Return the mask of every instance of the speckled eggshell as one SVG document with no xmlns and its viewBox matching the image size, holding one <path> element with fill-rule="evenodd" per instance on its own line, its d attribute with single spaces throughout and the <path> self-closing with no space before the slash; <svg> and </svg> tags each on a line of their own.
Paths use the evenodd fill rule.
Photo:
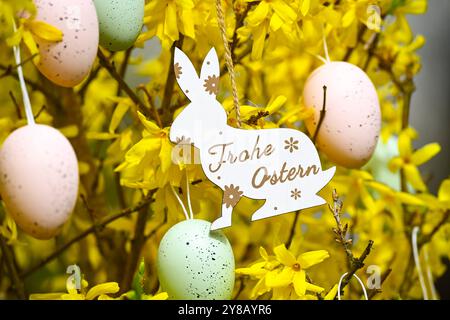
<svg viewBox="0 0 450 320">
<path fill-rule="evenodd" d="M 325 153 L 332 162 L 348 168 L 358 168 L 368 162 L 376 147 L 381 128 L 381 115 L 379 101 L 375 87 L 365 72 L 355 65 L 345 62 L 330 62 L 316 69 L 309 77 L 306 82 L 303 93 L 305 107 L 313 107 L 315 111 L 314 116 L 306 121 L 307 128 L 312 136 L 315 132 L 320 116 L 320 111 L 323 105 L 323 86 L 327 86 L 326 113 L 317 138 L 317 144 L 320 150 Z"/>
<path fill-rule="evenodd" d="M 95 7 L 96 6 L 100 29 L 100 43 L 103 47 L 113 51 L 119 51 L 128 49 L 133 45 L 141 31 L 143 24 L 145 0 L 94 0 Z"/>
<path fill-rule="evenodd" d="M 56 84 L 65 87 L 73 87 L 80 83 L 89 73 L 96 57 L 99 40 L 99 29 L 96 11 L 92 0 L 34 0 L 37 10 L 37 14 L 36 19 L 46 22 L 54 26 L 63 32 L 63 40 L 59 42 L 50 42 L 37 38 L 36 41 L 39 47 L 40 57 L 40 61 L 37 66 L 41 73 Z"/>
<path fill-rule="evenodd" d="M 24 126 L 12 132 L 4 142 L 0 150 L 0 193 L 8 211 L 16 222 L 25 232 L 38 239 L 49 239 L 57 234 L 72 212 L 76 202 L 78 191 L 78 162 L 74 151 L 69 141 L 57 130 L 49 126 L 36 124 Z"/>
<path fill-rule="evenodd" d="M 216 299 L 230 299 L 233 291 L 235 277 L 234 272 L 235 263 L 232 249 L 226 237 L 219 231 L 210 231 L 211 223 L 203 220 L 191 219 L 175 224 L 164 236 L 159 246 L 157 267 L 160 282 L 163 290 L 167 292 L 170 299 L 180 300 L 184 299 L 188 300 L 205 299 L 211 300 Z"/>
</svg>

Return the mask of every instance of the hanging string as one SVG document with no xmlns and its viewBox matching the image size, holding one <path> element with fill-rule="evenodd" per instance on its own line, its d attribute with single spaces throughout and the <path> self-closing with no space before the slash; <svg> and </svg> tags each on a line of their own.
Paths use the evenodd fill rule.
<svg viewBox="0 0 450 320">
<path fill-rule="evenodd" d="M 34 116 L 32 110 L 31 104 L 23 74 L 23 71 L 21 63 L 21 55 L 19 45 L 13 47 L 14 54 L 19 81 L 22 93 L 23 102 L 25 109 L 26 116 L 28 124 L 31 125 L 35 124 Z M 17 30 L 16 25 L 14 20 L 13 19 L 13 24 L 14 32 L 18 31 Z"/>
<path fill-rule="evenodd" d="M 193 211 L 191 203 L 190 192 L 190 185 L 189 181 L 188 172 L 186 168 L 186 179 L 187 197 L 188 206 L 190 213 L 190 218 L 193 219 L 194 219 Z"/>
<path fill-rule="evenodd" d="M 341 289 L 341 285 L 344 278 L 348 273 L 344 273 L 340 278 L 338 285 L 337 292 L 338 301 L 339 300 L 341 300 L 341 293 L 340 295 Z M 361 286 L 363 291 L 364 296 L 366 300 L 369 300 L 368 297 L 366 289 L 361 279 L 355 274 L 352 275 L 357 279 Z"/>
<path fill-rule="evenodd" d="M 331 61 L 329 56 L 328 47 L 327 45 L 325 32 L 324 28 L 322 28 L 323 38 L 324 54 L 325 54 L 326 62 L 324 63 L 330 63 Z"/>
<path fill-rule="evenodd" d="M 237 88 L 233 63 L 232 56 L 231 52 L 226 33 L 226 28 L 224 15 L 222 7 L 221 0 L 216 0 L 216 8 L 218 20 L 219 27 L 225 50 L 225 59 L 228 72 L 230 76 L 231 82 L 232 91 L 234 108 L 236 113 L 236 118 L 238 127 L 240 128 L 242 124 L 241 121 L 239 101 Z"/>
<path fill-rule="evenodd" d="M 431 289 L 431 293 L 433 301 L 438 299 L 436 287 L 435 286 L 433 277 L 429 261 L 428 248 L 428 246 L 425 246 L 423 250 L 424 254 L 425 263 L 427 274 L 428 281 Z"/>
<path fill-rule="evenodd" d="M 419 253 L 417 241 L 417 236 L 419 231 L 419 227 L 417 226 L 413 228 L 411 238 L 412 236 L 412 246 L 414 261 L 416 266 L 423 295 L 424 300 L 428 300 L 428 295 L 427 290 L 422 272 L 422 269 L 420 263 L 419 257 Z"/>
<path fill-rule="evenodd" d="M 172 185 L 170 185 L 171 189 L 173 193 L 177 199 L 181 207 L 186 218 L 186 220 L 189 220 L 190 218 L 188 214 L 185 206 L 181 199 L 177 193 Z"/>
</svg>

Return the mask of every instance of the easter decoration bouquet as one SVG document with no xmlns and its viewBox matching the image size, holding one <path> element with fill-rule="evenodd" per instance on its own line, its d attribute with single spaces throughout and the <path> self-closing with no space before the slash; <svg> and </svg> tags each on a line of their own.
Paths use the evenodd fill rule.
<svg viewBox="0 0 450 320">
<path fill-rule="evenodd" d="M 439 299 L 433 280 L 446 272 L 445 258 L 449 258 L 450 179 L 443 180 L 436 194 L 430 193 L 427 180 L 418 168 L 440 152 L 440 145 L 433 142 L 414 150 L 412 143 L 419 133 L 409 124 L 415 77 L 422 67 L 416 50 L 424 45 L 424 36 L 412 34 L 406 15 L 426 12 L 426 0 L 233 0 L 125 0 L 0 0 L 0 144 L 0 299 L 285 299 L 296 300 L 373 299 Z"/>
</svg>

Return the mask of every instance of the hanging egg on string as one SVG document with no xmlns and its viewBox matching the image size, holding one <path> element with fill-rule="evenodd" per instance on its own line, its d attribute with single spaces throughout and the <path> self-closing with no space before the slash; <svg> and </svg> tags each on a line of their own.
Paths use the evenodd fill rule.
<svg viewBox="0 0 450 320">
<path fill-rule="evenodd" d="M 68 139 L 57 130 L 49 126 L 35 123 L 34 117 L 22 70 L 20 47 L 13 47 L 18 76 L 28 125 L 15 130 L 6 139 L 0 149 L 0 193 L 6 209 L 18 225 L 27 233 L 38 239 L 49 239 L 57 234 L 69 217 L 74 208 L 78 193 L 78 163 L 76 155 Z"/>
<path fill-rule="evenodd" d="M 39 50 L 40 58 L 37 67 L 42 74 L 57 85 L 65 87 L 74 87 L 83 81 L 89 73 L 95 60 L 97 54 L 99 39 L 99 29 L 96 11 L 92 0 L 34 0 L 37 11 L 36 20 L 45 22 L 59 29 L 63 34 L 63 39 L 59 42 L 51 42 L 35 37 Z"/>
<path fill-rule="evenodd" d="M 126 1 L 110 0 L 94 0 L 95 5 L 99 22 L 100 38 L 100 45 L 105 48 L 111 51 L 119 51 L 126 50 L 134 44 L 142 29 L 143 25 L 145 0 L 130 0 Z"/>
<path fill-rule="evenodd" d="M 364 71 L 351 63 L 340 61 L 330 61 L 326 50 L 327 58 L 324 64 L 312 72 L 305 84 L 303 92 L 303 99 L 305 106 L 314 109 L 314 116 L 306 120 L 306 126 L 312 137 L 315 133 L 319 122 L 324 100 L 324 85 L 326 89 L 326 97 L 325 114 L 318 133 L 316 143 L 319 149 L 327 155 L 328 159 L 337 164 L 347 168 L 359 168 L 369 161 L 376 147 L 381 127 L 381 115 L 379 99 L 374 85 Z"/>
<path fill-rule="evenodd" d="M 226 236 L 219 230 L 211 231 L 211 223 L 207 221 L 193 218 L 193 212 L 190 200 L 189 184 L 187 179 L 187 189 L 188 207 L 190 211 L 190 217 L 180 198 L 172 187 L 172 191 L 183 209 L 186 220 L 178 223 L 170 228 L 163 237 L 158 250 L 157 265 L 158 275 L 162 290 L 168 293 L 169 299 L 178 300 L 219 300 L 230 299 L 233 291 L 235 278 L 234 272 L 235 268 L 235 262 L 232 248 Z"/>
<path fill-rule="evenodd" d="M 234 272 L 235 266 L 233 253 L 230 243 L 221 231 L 210 231 L 211 223 L 197 219 L 189 219 L 173 226 L 164 236 L 159 247 L 157 268 L 162 290 L 168 293 L 170 299 L 181 300 L 194 300 L 198 299 L 217 300 L 230 299 L 234 286 Z"/>
<path fill-rule="evenodd" d="M 76 155 L 68 139 L 57 130 L 47 125 L 31 124 L 20 128 L 11 133 L 4 142 L 0 150 L 0 193 L 8 212 L 23 231 L 38 239 L 49 239 L 57 235 L 69 217 L 75 206 L 78 193 L 78 164 Z"/>
</svg>

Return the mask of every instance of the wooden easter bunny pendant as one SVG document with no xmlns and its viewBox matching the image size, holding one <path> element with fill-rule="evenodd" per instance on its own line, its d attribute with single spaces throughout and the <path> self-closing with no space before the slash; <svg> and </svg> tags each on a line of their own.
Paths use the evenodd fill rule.
<svg viewBox="0 0 450 320">
<path fill-rule="evenodd" d="M 189 58 L 180 50 L 175 47 L 174 70 L 179 86 L 191 102 L 175 119 L 170 131 L 170 139 L 173 143 L 193 145 L 200 150 L 200 161 L 204 172 L 208 179 L 223 190 L 222 215 L 212 223 L 211 230 L 229 227 L 232 223 L 232 211 L 242 197 L 265 200 L 265 204 L 252 215 L 252 221 L 291 212 L 324 204 L 325 200 L 316 194 L 330 181 L 335 172 L 335 167 L 322 171 L 318 153 L 312 141 L 303 133 L 297 130 L 281 128 L 277 129 L 245 130 L 235 128 L 227 125 L 227 114 L 216 98 L 219 88 L 220 67 L 215 48 L 211 49 L 204 60 L 199 77 Z"/>
</svg>

